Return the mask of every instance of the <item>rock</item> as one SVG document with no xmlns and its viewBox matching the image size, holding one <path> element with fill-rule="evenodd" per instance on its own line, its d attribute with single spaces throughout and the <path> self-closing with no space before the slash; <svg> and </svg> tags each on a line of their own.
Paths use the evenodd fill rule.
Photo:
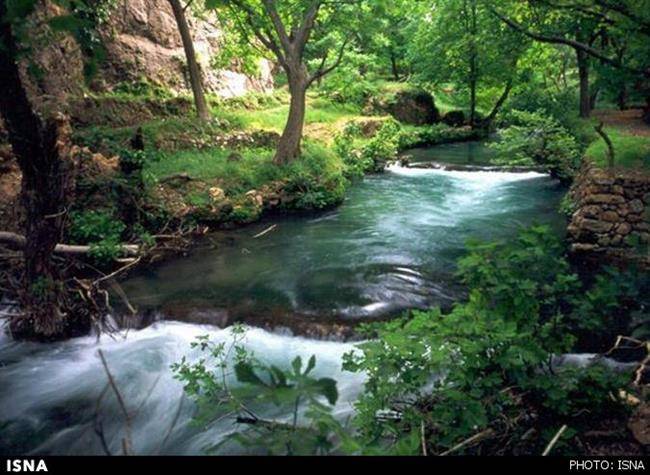
<svg viewBox="0 0 650 475">
<path fill-rule="evenodd" d="M 397 92 L 390 101 L 387 108 L 389 113 L 397 120 L 404 123 L 416 125 L 423 125 L 435 123 L 439 121 L 439 113 L 435 105 L 433 96 L 425 91 L 416 89 Z"/>
<path fill-rule="evenodd" d="M 121 82 L 137 82 L 144 77 L 150 82 L 178 91 L 188 91 L 185 68 L 186 62 L 181 40 L 171 8 L 167 0 L 118 0 L 112 10 L 107 21 L 100 28 L 99 34 L 106 53 L 106 59 L 102 64 L 102 82 L 96 85 L 101 89 L 108 89 Z M 222 32 L 211 22 L 197 19 L 188 8 L 187 16 L 195 47 L 203 75 L 203 80 L 206 90 L 224 97 L 236 97 L 252 91 L 262 92 L 269 91 L 273 85 L 270 62 L 264 60 L 260 62 L 260 78 L 249 77 L 240 72 L 232 70 L 218 70 L 211 67 L 210 60 L 219 54 Z"/>
<path fill-rule="evenodd" d="M 582 228 L 588 231 L 599 234 L 600 233 L 604 233 L 609 232 L 613 227 L 614 224 L 598 220 L 588 219 L 584 219 L 582 223 Z"/>
<path fill-rule="evenodd" d="M 211 187 L 209 190 L 209 194 L 212 201 L 215 202 L 220 202 L 224 200 L 225 200 L 226 196 L 224 190 L 218 187 Z"/>
<path fill-rule="evenodd" d="M 368 119 L 364 120 L 360 120 L 355 123 L 359 126 L 362 136 L 366 138 L 371 138 L 375 136 L 381 127 L 385 124 L 385 120 L 381 119 Z"/>
<path fill-rule="evenodd" d="M 452 127 L 458 127 L 462 126 L 466 123 L 466 119 L 465 114 L 462 110 L 454 110 L 450 111 L 443 117 L 442 122 Z"/>
<path fill-rule="evenodd" d="M 638 213 L 636 214 L 642 213 L 644 209 L 644 205 L 642 201 L 638 199 L 634 199 L 636 200 L 632 200 L 629 204 L 630 210 L 633 213 Z"/>
<path fill-rule="evenodd" d="M 605 211 L 599 218 L 603 221 L 614 223 L 619 221 L 619 216 L 616 212 L 612 211 Z"/>
<path fill-rule="evenodd" d="M 616 229 L 617 234 L 621 235 L 622 236 L 626 236 L 632 231 L 632 227 L 630 224 L 626 223 L 620 223 Z"/>
<path fill-rule="evenodd" d="M 599 247 L 595 244 L 576 243 L 571 245 L 571 251 L 576 253 L 583 252 L 589 252 L 594 251 Z"/>
<path fill-rule="evenodd" d="M 251 202 L 257 207 L 261 208 L 264 204 L 264 198 L 260 192 L 256 190 L 251 190 L 245 194 L 246 198 Z"/>
<path fill-rule="evenodd" d="M 588 203 L 601 204 L 621 204 L 625 202 L 625 200 L 622 196 L 618 195 L 604 194 L 590 194 L 585 197 L 585 201 Z"/>
<path fill-rule="evenodd" d="M 581 210 L 582 215 L 586 217 L 593 218 L 598 218 L 601 212 L 601 207 L 600 207 L 596 205 L 590 205 L 583 207 Z"/>
<path fill-rule="evenodd" d="M 642 402 L 632 415 L 628 421 L 628 427 L 637 441 L 644 446 L 650 445 L 650 404 Z M 650 124 L 650 113 L 648 121 Z"/>
<path fill-rule="evenodd" d="M 608 236 L 604 236 L 598 239 L 598 245 L 604 247 L 610 246 L 611 240 Z"/>
</svg>

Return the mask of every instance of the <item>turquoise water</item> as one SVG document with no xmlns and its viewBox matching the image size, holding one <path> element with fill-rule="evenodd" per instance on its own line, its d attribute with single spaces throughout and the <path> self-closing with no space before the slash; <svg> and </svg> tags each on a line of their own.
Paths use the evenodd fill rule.
<svg viewBox="0 0 650 475">
<path fill-rule="evenodd" d="M 554 181 L 543 175 L 478 172 L 457 172 L 392 168 L 384 174 L 370 177 L 353 187 L 342 207 L 316 217 L 287 218 L 211 237 L 188 257 L 171 261 L 132 278 L 123 284 L 130 299 L 139 309 L 173 317 L 170 309 L 203 308 L 208 322 L 221 311 L 248 316 L 249 323 L 268 313 L 289 314 L 302 321 L 319 318 L 357 320 L 395 314 L 406 308 L 449 303 L 463 292 L 453 283 L 454 264 L 468 238 L 509 239 L 521 226 L 535 222 L 551 224 L 561 230 L 562 220 L 556 211 L 562 192 Z M 182 385 L 174 379 L 169 366 L 184 356 L 195 362 L 200 356 L 188 346 L 198 335 L 208 335 L 212 341 L 229 343 L 229 332 L 212 326 L 177 322 L 160 322 L 141 330 L 133 330 L 99 340 L 93 336 L 52 344 L 14 342 L 0 332 L 0 454 L 106 454 L 99 434 L 103 434 L 109 452 L 118 455 L 127 427 L 115 395 L 107 387 L 107 379 L 97 352 L 101 348 L 131 415 L 132 442 L 135 454 L 201 454 L 237 428 L 231 419 L 222 419 L 202 431 L 190 423 L 196 407 L 183 397 Z M 260 359 L 284 367 L 296 356 L 317 356 L 316 374 L 337 378 L 340 396 L 334 414 L 342 418 L 352 413 L 352 406 L 363 386 L 364 376 L 341 371 L 341 356 L 354 348 L 350 343 L 313 340 L 250 327 L 243 345 Z M 260 238 L 253 237 L 275 223 L 277 227 Z M 291 415 L 273 413 L 267 417 Z"/>
<path fill-rule="evenodd" d="M 489 148 L 487 142 L 475 141 L 464 142 L 447 144 L 434 147 L 425 147 L 412 149 L 403 153 L 402 156 L 409 156 L 412 163 L 440 162 L 440 163 L 456 165 L 478 165 L 483 166 L 490 165 L 491 159 L 495 157 L 495 152 Z"/>
<path fill-rule="evenodd" d="M 167 263 L 129 280 L 123 286 L 133 305 L 141 309 L 153 309 L 170 313 L 191 307 L 224 311 L 254 320 L 255 315 L 295 314 L 299 318 L 328 318 L 357 319 L 379 317 L 397 313 L 406 308 L 448 305 L 460 295 L 452 274 L 468 239 L 505 239 L 514 235 L 519 227 L 535 223 L 548 223 L 561 228 L 563 222 L 556 210 L 563 191 L 550 177 L 532 173 L 456 172 L 394 168 L 381 175 L 370 177 L 352 188 L 343 206 L 326 214 L 309 218 L 287 218 L 211 238 L 209 247 L 197 250 L 188 257 Z M 275 228 L 260 238 L 252 237 L 274 224 Z"/>
</svg>

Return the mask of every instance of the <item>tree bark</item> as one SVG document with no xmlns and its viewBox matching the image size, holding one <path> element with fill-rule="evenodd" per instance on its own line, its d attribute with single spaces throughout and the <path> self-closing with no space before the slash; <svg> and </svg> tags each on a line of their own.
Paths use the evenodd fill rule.
<svg viewBox="0 0 650 475">
<path fill-rule="evenodd" d="M 194 97 L 195 105 L 198 117 L 203 121 L 208 121 L 210 117 L 209 111 L 204 93 L 200 69 L 197 61 L 192 38 L 186 18 L 184 9 L 179 0 L 168 0 L 172 8 L 181 37 L 185 53 L 188 69 L 191 89 Z"/>
<path fill-rule="evenodd" d="M 499 112 L 508 98 L 512 90 L 513 86 L 513 81 L 511 78 L 507 83 L 501 95 L 495 104 L 492 110 L 483 123 L 486 127 L 490 127 L 491 124 L 496 117 Z"/>
<path fill-rule="evenodd" d="M 274 163 L 281 165 L 288 163 L 300 156 L 306 110 L 306 93 L 308 85 L 307 73 L 304 67 L 300 66 L 294 69 L 289 75 L 289 86 L 291 99 L 288 118 L 282 135 L 279 141 L 274 159 Z"/>
<path fill-rule="evenodd" d="M 0 42 L 4 47 L 0 49 L 0 75 L 3 79 L 3 91 L 0 95 L 0 113 L 4 120 L 12 147 L 22 173 L 21 199 L 26 213 L 24 254 L 25 266 L 23 281 L 24 290 L 21 296 L 24 317 L 12 322 L 12 333 L 28 337 L 49 339 L 60 337 L 65 328 L 65 317 L 61 307 L 64 290 L 58 270 L 50 258 L 62 234 L 70 195 L 72 191 L 73 165 L 70 155 L 70 127 L 66 117 L 59 115 L 44 123 L 34 110 L 29 100 L 21 78 L 17 62 L 18 48 L 9 22 L 0 22 Z M 0 5 L 0 18 L 6 18 L 6 2 L 2 1 Z"/>
<path fill-rule="evenodd" d="M 476 127 L 477 90 L 478 72 L 476 38 L 478 29 L 477 24 L 477 7 L 476 0 L 472 0 L 470 8 L 470 32 L 472 36 L 470 46 L 470 72 L 469 76 L 470 98 L 470 114 L 469 123 L 472 128 Z"/>
<path fill-rule="evenodd" d="M 589 79 L 589 55 L 581 49 L 576 49 L 577 63 L 579 75 L 579 112 L 581 118 L 589 118 L 591 114 L 591 101 Z"/>
<path fill-rule="evenodd" d="M 391 67 L 393 76 L 396 82 L 400 80 L 399 68 L 397 63 L 397 59 L 395 54 L 391 49 L 390 55 Z"/>
</svg>

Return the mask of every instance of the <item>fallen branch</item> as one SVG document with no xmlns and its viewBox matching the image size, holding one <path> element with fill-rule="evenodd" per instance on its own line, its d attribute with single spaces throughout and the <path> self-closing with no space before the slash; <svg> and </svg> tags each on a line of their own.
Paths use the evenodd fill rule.
<svg viewBox="0 0 650 475">
<path fill-rule="evenodd" d="M 549 443 L 542 454 L 542 456 L 547 456 L 558 441 L 564 432 L 565 432 L 568 427 L 567 425 L 563 425 L 558 431 L 553 438 Z"/>
<path fill-rule="evenodd" d="M 0 231 L 0 243 L 3 243 L 18 249 L 24 249 L 27 244 L 27 239 L 23 236 L 15 233 Z M 91 250 L 91 246 L 81 245 L 57 244 L 53 253 L 71 255 L 87 255 Z M 140 246 L 129 244 L 122 244 L 118 246 L 123 254 L 130 256 L 137 256 L 140 251 Z"/>
<path fill-rule="evenodd" d="M 269 233 L 275 229 L 277 228 L 277 224 L 271 226 L 265 230 L 254 236 L 253 235 L 253 239 L 256 239 L 261 237 Z"/>
<path fill-rule="evenodd" d="M 124 455 L 130 455 L 132 451 L 131 424 L 131 417 L 126 407 L 125 403 L 113 377 L 110 371 L 102 350 L 98 350 L 99 355 L 110 385 L 114 392 L 117 400 L 125 417 L 126 432 L 126 436 L 122 441 Z"/>
<path fill-rule="evenodd" d="M 449 455 L 454 452 L 461 449 L 466 446 L 483 439 L 483 438 L 488 437 L 494 434 L 494 429 L 489 428 L 480 432 L 461 442 L 455 446 L 448 450 L 440 454 L 440 456 L 445 456 Z"/>
</svg>

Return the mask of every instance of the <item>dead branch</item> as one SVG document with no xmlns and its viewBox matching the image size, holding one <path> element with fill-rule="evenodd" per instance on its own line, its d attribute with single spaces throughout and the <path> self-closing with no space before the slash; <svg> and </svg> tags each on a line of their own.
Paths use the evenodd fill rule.
<svg viewBox="0 0 650 475">
<path fill-rule="evenodd" d="M 0 243 L 20 249 L 25 249 L 27 241 L 25 236 L 10 232 L 0 231 Z M 57 244 L 53 253 L 69 255 L 87 255 L 91 250 L 91 246 L 81 245 Z M 129 244 L 122 244 L 118 246 L 122 253 L 131 256 L 137 256 L 140 252 L 140 246 Z"/>
<path fill-rule="evenodd" d="M 440 454 L 442 456 L 446 456 L 463 448 L 474 443 L 491 436 L 494 434 L 494 429 L 488 428 L 472 436 L 456 445 L 450 449 Z"/>
<path fill-rule="evenodd" d="M 132 454 L 131 422 L 131 418 L 118 387 L 109 369 L 107 362 L 101 349 L 98 352 L 104 369 L 111 387 L 116 396 L 118 402 L 125 417 L 125 422 L 126 436 L 122 441 L 124 455 L 128 455 Z"/>
<path fill-rule="evenodd" d="M 547 456 L 553 448 L 567 428 L 569 427 L 565 424 L 558 431 L 549 443 L 542 454 L 542 456 Z"/>
</svg>

